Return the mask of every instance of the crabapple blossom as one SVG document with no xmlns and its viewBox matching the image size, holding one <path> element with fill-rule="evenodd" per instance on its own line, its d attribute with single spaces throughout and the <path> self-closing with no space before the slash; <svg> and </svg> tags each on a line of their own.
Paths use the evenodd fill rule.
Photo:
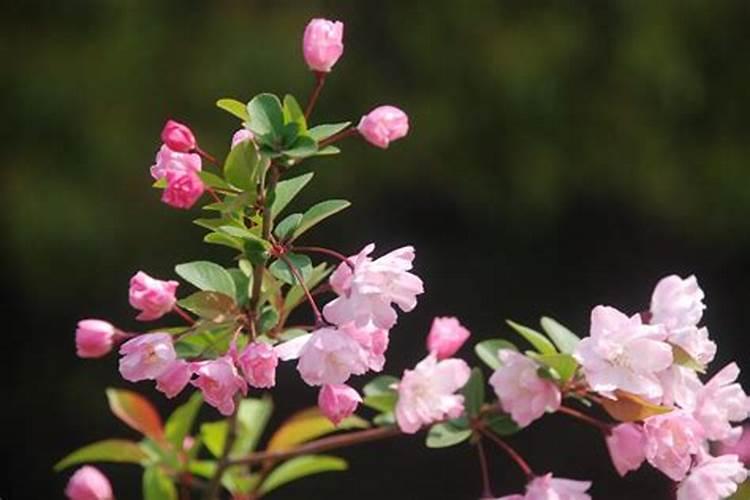
<svg viewBox="0 0 750 500">
<path fill-rule="evenodd" d="M 253 133 L 249 130 L 245 128 L 241 128 L 236 131 L 233 135 L 231 142 L 231 147 L 233 148 L 239 144 L 246 141 L 252 141 L 254 137 Z"/>
<path fill-rule="evenodd" d="M 731 442 L 725 441 L 718 444 L 717 450 L 719 454 L 734 454 L 738 455 L 740 461 L 746 465 L 750 465 L 750 423 L 744 426 L 742 434 L 736 442 Z"/>
<path fill-rule="evenodd" d="M 652 324 L 664 324 L 669 330 L 687 326 L 696 326 L 699 322 L 706 307 L 703 303 L 704 293 L 697 283 L 696 277 L 692 275 L 684 279 L 676 275 L 669 275 L 658 282 L 653 292 L 650 307 Z"/>
<path fill-rule="evenodd" d="M 427 347 L 430 352 L 435 352 L 438 359 L 444 359 L 453 356 L 461 347 L 469 337 L 470 333 L 468 329 L 461 325 L 457 318 L 453 317 L 436 317 L 433 321 L 430 331 L 427 338 Z"/>
<path fill-rule="evenodd" d="M 196 371 L 197 379 L 190 383 L 201 390 L 207 403 L 217 408 L 219 412 L 226 416 L 231 415 L 235 408 L 234 395 L 240 390 L 243 394 L 247 392 L 247 384 L 239 374 L 230 356 L 224 356 L 214 360 L 195 363 L 198 367 Z"/>
<path fill-rule="evenodd" d="M 677 500 L 718 500 L 728 498 L 736 492 L 739 484 L 746 480 L 748 476 L 748 471 L 738 459 L 737 455 L 723 455 L 716 457 L 706 456 L 693 468 L 685 479 L 677 487 Z"/>
<path fill-rule="evenodd" d="M 704 327 L 699 328 L 697 327 L 688 326 L 669 330 L 669 334 L 667 340 L 671 343 L 678 346 L 686 352 L 689 356 L 700 364 L 705 366 L 713 360 L 717 350 L 717 346 L 709 337 L 708 329 Z"/>
<path fill-rule="evenodd" d="M 399 427 L 404 433 L 412 434 L 418 431 L 422 426 L 447 418 L 456 418 L 462 414 L 464 408 L 462 395 L 453 394 L 465 385 L 470 376 L 470 367 L 462 360 L 453 358 L 439 361 L 432 352 L 415 366 L 414 370 L 405 370 L 402 378 L 398 385 L 398 399 L 395 410 L 396 419 Z"/>
<path fill-rule="evenodd" d="M 645 436 L 641 426 L 633 423 L 622 423 L 612 428 L 611 434 L 606 437 L 606 443 L 614 466 L 620 476 L 624 476 L 631 471 L 637 470 L 645 460 Z"/>
<path fill-rule="evenodd" d="M 263 342 L 252 342 L 246 346 L 242 352 L 237 358 L 237 364 L 249 385 L 256 388 L 269 388 L 275 386 L 275 373 L 278 362 L 278 357 L 272 346 Z"/>
<path fill-rule="evenodd" d="M 698 391 L 702 388 L 702 384 L 695 371 L 689 368 L 674 364 L 657 375 L 662 387 L 663 395 L 662 393 L 661 405 L 671 407 L 676 406 L 683 409 L 692 411 L 696 407 Z"/>
<path fill-rule="evenodd" d="M 142 312 L 135 318 L 142 321 L 157 319 L 172 310 L 176 302 L 175 292 L 179 283 L 173 280 L 165 281 L 153 278 L 143 271 L 139 271 L 130 279 L 129 298 L 130 305 Z"/>
<path fill-rule="evenodd" d="M 181 172 L 169 170 L 166 172 L 167 186 L 163 192 L 161 200 L 165 203 L 176 208 L 188 209 L 192 207 L 205 191 L 205 185 L 199 176 L 194 171 Z"/>
<path fill-rule="evenodd" d="M 157 153 L 156 157 L 155 164 L 151 166 L 150 173 L 154 179 L 160 179 L 166 176 L 168 171 L 183 172 L 197 172 L 202 170 L 202 161 L 200 155 L 193 153 L 182 153 L 172 150 L 164 143 Z"/>
<path fill-rule="evenodd" d="M 641 395 L 650 399 L 659 399 L 662 395 L 662 388 L 657 377 L 656 373 L 669 367 L 673 363 L 672 349 L 665 341 L 667 332 L 660 326 L 642 324 L 640 316 L 636 315 L 629 318 L 615 308 L 606 306 L 597 306 L 591 312 L 591 335 L 581 340 L 576 349 L 575 356 L 582 366 L 587 380 L 592 389 L 609 397 L 618 389 Z"/>
<path fill-rule="evenodd" d="M 177 357 L 173 345 L 171 336 L 166 333 L 151 333 L 138 336 L 124 343 L 120 348 L 119 353 L 124 356 L 119 360 L 119 371 L 126 380 L 133 382 L 149 379 L 155 379 L 162 375 L 170 367 Z"/>
<path fill-rule="evenodd" d="M 677 410 L 666 414 L 658 415 L 647 418 L 644 423 L 644 432 L 646 440 L 645 451 L 646 459 L 655 467 L 677 482 L 683 479 L 691 466 L 693 455 L 697 454 L 703 445 L 705 436 L 702 426 L 688 413 L 681 410 Z"/>
<path fill-rule="evenodd" d="M 361 349 L 360 353 L 364 364 L 371 370 L 378 372 L 382 370 L 385 363 L 385 353 L 388 347 L 389 341 L 389 334 L 388 330 L 376 327 L 371 322 L 363 327 L 357 327 L 353 322 L 342 326 L 340 330 L 344 332 L 352 338 L 357 341 Z"/>
<path fill-rule="evenodd" d="M 343 384 L 353 374 L 363 374 L 367 369 L 361 353 L 361 348 L 358 342 L 340 329 L 326 327 L 315 331 L 300 350 L 297 368 L 302 378 L 308 385 Z"/>
<path fill-rule="evenodd" d="M 343 53 L 343 33 L 344 27 L 343 22 L 317 18 L 311 20 L 306 27 L 303 38 L 303 53 L 305 61 L 311 70 L 321 72 L 330 72 L 331 69 Z"/>
<path fill-rule="evenodd" d="M 495 500 L 591 500 L 591 496 L 586 493 L 591 486 L 591 481 L 582 481 L 560 478 L 555 478 L 549 473 L 545 475 L 536 477 L 527 484 L 525 495 L 518 494 L 501 497 Z"/>
<path fill-rule="evenodd" d="M 188 126 L 170 119 L 166 123 L 161 133 L 161 138 L 164 144 L 172 150 L 183 153 L 187 153 L 195 149 L 197 144 L 194 134 Z"/>
<path fill-rule="evenodd" d="M 407 135 L 409 128 L 409 120 L 407 114 L 399 108 L 388 105 L 377 107 L 362 117 L 357 127 L 358 131 L 366 141 L 379 148 L 386 149 L 392 141 L 399 139 Z"/>
<path fill-rule="evenodd" d="M 72 475 L 67 484 L 65 491 L 66 496 L 72 500 L 111 500 L 114 498 L 110 482 L 104 474 L 96 468 L 92 466 L 87 465 L 80 468 Z"/>
<path fill-rule="evenodd" d="M 185 388 L 191 379 L 194 370 L 192 364 L 181 359 L 177 359 L 171 363 L 167 369 L 156 379 L 157 384 L 156 388 L 163 393 L 169 398 L 173 398 Z"/>
<path fill-rule="evenodd" d="M 508 412 L 516 423 L 521 427 L 526 427 L 533 421 L 539 418 L 546 412 L 554 412 L 559 408 L 561 401 L 561 393 L 557 385 L 550 381 L 541 378 L 538 374 L 539 365 L 531 359 L 510 349 L 502 349 L 498 353 L 502 366 L 494 372 L 489 381 L 500 401 L 504 411 Z"/>
<path fill-rule="evenodd" d="M 362 399 L 356 390 L 345 384 L 326 384 L 320 389 L 318 400 L 318 405 L 322 412 L 336 425 L 346 418 L 353 414 Z"/>
<path fill-rule="evenodd" d="M 715 375 L 698 391 L 696 406 L 692 416 L 703 426 L 707 439 L 716 440 L 737 439 L 742 431 L 742 427 L 732 427 L 731 422 L 741 422 L 750 416 L 750 399 L 737 380 L 740 370 L 736 363 L 732 363 L 726 366 Z"/>
<path fill-rule="evenodd" d="M 77 356 L 84 358 L 96 358 L 104 356 L 111 351 L 116 331 L 115 327 L 108 322 L 96 319 L 86 319 L 78 322 L 75 337 L 77 351 L 76 352 Z"/>
</svg>

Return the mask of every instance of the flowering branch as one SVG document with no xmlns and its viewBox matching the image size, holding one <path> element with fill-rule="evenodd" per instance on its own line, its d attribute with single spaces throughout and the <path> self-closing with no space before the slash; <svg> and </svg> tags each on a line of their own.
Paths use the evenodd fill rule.
<svg viewBox="0 0 750 500">
<path fill-rule="evenodd" d="M 531 468 L 518 452 L 503 440 L 491 432 L 480 426 L 477 430 L 484 436 L 492 441 L 502 448 L 518 466 L 529 480 L 535 476 Z"/>
<path fill-rule="evenodd" d="M 326 72 L 320 71 L 314 71 L 316 81 L 315 86 L 312 92 L 305 110 L 304 118 L 308 120 L 323 88 L 326 78 Z"/>
<path fill-rule="evenodd" d="M 294 246 L 289 249 L 296 252 L 301 252 L 318 253 L 328 255 L 333 257 L 345 263 L 353 270 L 354 266 L 350 259 L 341 253 L 334 250 L 322 247 L 310 246 Z"/>
<path fill-rule="evenodd" d="M 478 453 L 482 482 L 482 498 L 489 498 L 494 497 L 491 487 L 487 460 L 481 437 L 476 442 L 476 446 Z"/>
<path fill-rule="evenodd" d="M 584 413 L 569 407 L 561 406 L 557 410 L 557 412 L 565 414 L 584 422 L 598 429 L 606 436 L 612 433 L 612 425 L 600 420 L 599 420 Z"/>
<path fill-rule="evenodd" d="M 315 328 L 320 327 L 326 324 L 320 311 L 314 299 L 306 285 L 303 277 L 292 261 L 283 253 L 278 253 L 277 257 L 284 262 L 302 289 L 315 315 Z"/>
</svg>

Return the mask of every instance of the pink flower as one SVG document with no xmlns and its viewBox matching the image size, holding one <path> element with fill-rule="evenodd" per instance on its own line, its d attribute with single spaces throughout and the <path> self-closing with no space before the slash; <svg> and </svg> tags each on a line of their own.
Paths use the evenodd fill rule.
<svg viewBox="0 0 750 500">
<path fill-rule="evenodd" d="M 75 337 L 77 351 L 77 355 L 82 358 L 96 358 L 101 357 L 109 353 L 113 345 L 113 339 L 116 333 L 115 327 L 106 321 L 94 319 L 86 319 L 78 322 Z"/>
<path fill-rule="evenodd" d="M 119 371 L 126 380 L 133 382 L 149 379 L 156 379 L 166 371 L 176 359 L 176 353 L 173 346 L 171 336 L 166 333 L 152 333 L 140 335 L 124 343 L 120 348 L 119 353 L 124 356 L 119 360 Z"/>
<path fill-rule="evenodd" d="M 469 330 L 462 326 L 456 317 L 436 317 L 433 321 L 430 331 L 427 338 L 427 347 L 430 352 L 434 352 L 438 359 L 443 359 L 453 356 L 461 347 L 470 336 Z"/>
<path fill-rule="evenodd" d="M 591 481 L 581 481 L 552 477 L 552 473 L 534 478 L 530 481 L 527 486 L 525 495 L 513 495 L 501 497 L 495 500 L 591 500 L 591 496 L 586 493 L 591 486 Z"/>
<path fill-rule="evenodd" d="M 166 172 L 167 186 L 163 192 L 161 200 L 165 203 L 176 208 L 188 209 L 192 207 L 202 195 L 205 189 L 204 184 L 198 175 L 193 171 L 183 172 L 169 170 Z"/>
<path fill-rule="evenodd" d="M 691 411 L 695 408 L 697 401 L 697 396 L 699 391 L 703 386 L 694 370 L 678 365 L 673 365 L 657 375 L 662 386 L 663 393 L 661 403 L 661 405 L 671 407 L 676 406 L 683 409 Z"/>
<path fill-rule="evenodd" d="M 526 427 L 533 421 L 541 417 L 546 412 L 554 412 L 559 408 L 561 401 L 561 393 L 557 385 L 538 376 L 539 365 L 531 359 L 512 350 L 504 349 L 498 353 L 502 366 L 495 371 L 489 380 L 504 409 L 520 427 Z"/>
<path fill-rule="evenodd" d="M 704 327 L 700 328 L 693 326 L 687 326 L 668 330 L 669 334 L 667 339 L 670 343 L 678 346 L 684 350 L 689 356 L 700 364 L 705 366 L 713 360 L 717 351 L 717 347 L 715 343 L 709 339 L 708 329 Z"/>
<path fill-rule="evenodd" d="M 183 390 L 189 382 L 193 374 L 193 369 L 192 364 L 181 359 L 177 359 L 171 363 L 163 373 L 156 379 L 157 383 L 156 388 L 163 393 L 169 398 L 173 398 Z"/>
<path fill-rule="evenodd" d="M 344 26 L 342 22 L 316 18 L 310 21 L 305 30 L 303 38 L 303 54 L 306 62 L 311 70 L 319 72 L 329 72 L 333 66 L 338 60 L 343 53 L 343 34 Z"/>
<path fill-rule="evenodd" d="M 278 358 L 272 346 L 263 342 L 251 342 L 243 351 L 237 359 L 237 363 L 250 386 L 257 388 L 269 388 L 275 386 L 275 373 L 278 362 Z"/>
<path fill-rule="evenodd" d="M 620 476 L 625 476 L 628 472 L 636 470 L 639 468 L 645 459 L 645 448 L 646 440 L 641 426 L 633 423 L 624 423 L 613 427 L 610 435 L 606 437 L 606 443 L 614 466 Z"/>
<path fill-rule="evenodd" d="M 683 279 L 676 275 L 671 275 L 660 280 L 653 291 L 651 303 L 652 324 L 663 324 L 670 329 L 688 326 L 696 326 L 701 319 L 705 306 L 702 301 L 705 294 L 699 286 L 695 277 L 691 275 L 687 278 Z"/>
<path fill-rule="evenodd" d="M 744 426 L 743 431 L 737 442 L 729 442 L 725 441 L 718 444 L 718 451 L 720 455 L 730 454 L 734 454 L 738 455 L 740 461 L 746 465 L 750 465 L 750 424 Z"/>
<path fill-rule="evenodd" d="M 399 428 L 405 433 L 412 434 L 417 432 L 422 426 L 447 418 L 458 418 L 464 411 L 463 396 L 454 393 L 465 385 L 470 375 L 470 367 L 461 359 L 450 359 L 439 361 L 432 353 L 416 365 L 413 370 L 405 370 L 402 378 L 398 386 L 398 400 L 395 410 L 396 418 Z"/>
<path fill-rule="evenodd" d="M 110 482 L 105 475 L 96 468 L 92 466 L 87 465 L 78 469 L 71 477 L 65 490 L 66 496 L 72 500 L 111 500 L 114 498 Z"/>
<path fill-rule="evenodd" d="M 579 344 L 575 352 L 575 356 L 582 366 L 587 380 L 592 389 L 610 398 L 617 388 L 655 400 L 662 396 L 662 389 L 656 374 L 670 366 L 673 360 L 671 347 L 665 342 L 666 332 L 662 327 L 642 324 L 639 314 L 629 318 L 615 308 L 604 306 L 597 306 L 591 312 L 591 336 L 583 339 Z"/>
<path fill-rule="evenodd" d="M 749 474 L 736 455 L 723 455 L 718 457 L 707 457 L 694 467 L 690 473 L 679 485 L 677 491 L 677 500 L 718 500 L 730 497 L 737 491 L 738 485 L 746 480 Z"/>
<path fill-rule="evenodd" d="M 397 316 L 392 304 L 396 304 L 404 312 L 412 311 L 417 303 L 416 296 L 424 292 L 422 280 L 410 272 L 413 266 L 414 249 L 410 246 L 400 248 L 372 261 L 369 255 L 374 249 L 374 244 L 369 244 L 353 259 L 354 272 L 343 262 L 331 277 L 331 285 L 340 296 L 324 306 L 323 314 L 328 321 L 339 326 L 352 322 L 361 328 L 371 322 L 378 328 L 389 329 L 395 324 Z"/>
<path fill-rule="evenodd" d="M 197 363 L 199 367 L 196 372 L 198 378 L 190 383 L 201 390 L 207 403 L 217 408 L 219 412 L 226 416 L 231 415 L 235 408 L 234 397 L 238 390 L 243 393 L 247 393 L 247 385 L 244 380 L 239 374 L 229 355 L 214 360 Z"/>
<path fill-rule="evenodd" d="M 742 422 L 750 416 L 750 399 L 744 391 L 740 384 L 736 382 L 740 372 L 739 368 L 736 363 L 731 363 L 718 372 L 697 394 L 696 409 L 692 412 L 695 418 L 705 428 L 707 439 L 714 440 L 737 439 L 741 431 L 741 427 L 732 427 L 731 422 Z"/>
<path fill-rule="evenodd" d="M 130 279 L 129 298 L 130 305 L 143 312 L 135 318 L 142 321 L 157 319 L 172 310 L 176 302 L 175 293 L 178 283 L 176 280 L 164 281 L 153 278 L 143 271 L 139 271 Z"/>
<path fill-rule="evenodd" d="M 172 150 L 164 143 L 157 153 L 155 163 L 150 170 L 151 174 L 154 179 L 159 179 L 165 177 L 168 171 L 185 172 L 191 171 L 196 172 L 201 171 L 202 167 L 201 157 L 197 154 L 193 153 L 182 153 Z"/>
<path fill-rule="evenodd" d="M 704 431 L 700 424 L 686 412 L 677 410 L 666 414 L 649 417 L 644 421 L 644 431 L 646 439 L 645 454 L 648 462 L 675 481 L 680 481 L 685 477 L 692 463 L 692 456 L 699 452 L 704 442 Z"/>
<path fill-rule="evenodd" d="M 162 131 L 161 136 L 162 141 L 171 149 L 178 152 L 187 153 L 195 149 L 197 145 L 195 137 L 190 128 L 185 125 L 170 119 L 166 123 Z"/>
<path fill-rule="evenodd" d="M 253 133 L 249 130 L 245 128 L 241 128 L 236 131 L 233 135 L 231 142 L 231 148 L 233 148 L 238 144 L 245 141 L 253 141 L 254 137 Z"/>
<path fill-rule="evenodd" d="M 331 328 L 322 328 L 315 331 L 300 350 L 297 368 L 303 380 L 309 385 L 342 384 L 353 374 L 364 374 L 367 368 L 362 358 L 361 348 L 357 341 L 339 329 Z"/>
<path fill-rule="evenodd" d="M 378 328 L 371 323 L 369 323 L 363 327 L 357 327 L 353 322 L 340 327 L 341 330 L 355 340 L 360 345 L 362 362 L 371 370 L 378 372 L 382 370 L 385 363 L 385 353 L 388 347 L 389 341 L 389 334 L 388 330 Z"/>
<path fill-rule="evenodd" d="M 409 128 L 409 124 L 408 115 L 397 107 L 385 105 L 387 106 L 379 106 L 366 115 L 362 117 L 357 127 L 358 132 L 370 143 L 382 149 L 386 149 L 392 141 L 399 139 L 407 135 Z"/>
<path fill-rule="evenodd" d="M 318 405 L 322 412 L 336 425 L 346 418 L 353 414 L 362 399 L 356 390 L 344 384 L 326 384 L 320 389 L 318 400 Z"/>
</svg>

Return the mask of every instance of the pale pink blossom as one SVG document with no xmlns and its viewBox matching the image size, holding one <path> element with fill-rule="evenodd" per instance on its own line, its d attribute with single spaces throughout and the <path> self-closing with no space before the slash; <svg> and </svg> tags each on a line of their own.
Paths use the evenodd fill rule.
<svg viewBox="0 0 750 500">
<path fill-rule="evenodd" d="M 591 481 L 582 481 L 560 478 L 554 478 L 551 473 L 543 476 L 536 477 L 527 484 L 525 495 L 511 495 L 501 497 L 495 500 L 591 500 L 591 496 L 586 493 L 591 487 Z"/>
<path fill-rule="evenodd" d="M 168 170 L 166 174 L 167 185 L 163 192 L 161 200 L 165 203 L 176 208 L 187 209 L 191 208 L 203 194 L 205 190 L 205 186 L 202 180 L 196 173 L 191 171 L 183 172 Z"/>
<path fill-rule="evenodd" d="M 575 356 L 582 366 L 587 380 L 592 389 L 610 398 L 617 388 L 655 400 L 662 396 L 662 389 L 656 374 L 670 366 L 673 360 L 671 347 L 665 341 L 667 332 L 660 326 L 642 324 L 640 315 L 635 315 L 629 318 L 615 308 L 604 306 L 597 306 L 591 312 L 591 336 L 581 340 L 576 349 Z"/>
<path fill-rule="evenodd" d="M 383 149 L 387 148 L 391 142 L 406 136 L 409 130 L 409 120 L 407 114 L 397 107 L 387 105 L 377 107 L 362 117 L 357 127 L 357 129 L 364 139 L 373 145 Z"/>
<path fill-rule="evenodd" d="M 533 421 L 541 417 L 546 412 L 554 412 L 559 408 L 561 401 L 561 393 L 557 385 L 550 381 L 538 376 L 539 365 L 531 359 L 513 350 L 503 349 L 498 354 L 502 365 L 494 372 L 489 381 L 499 399 L 504 411 L 508 412 L 516 423 L 521 427 L 526 427 Z"/>
<path fill-rule="evenodd" d="M 167 369 L 160 376 L 156 378 L 157 383 L 156 388 L 163 393 L 169 398 L 173 398 L 183 390 L 189 382 L 193 374 L 194 369 L 191 363 L 189 363 L 182 359 L 177 359 L 171 363 Z"/>
<path fill-rule="evenodd" d="M 693 415 L 697 421 L 701 423 L 705 430 L 707 439 L 715 440 L 738 439 L 742 427 L 732 427 L 731 422 L 742 422 L 750 416 L 750 399 L 737 380 L 740 370 L 736 363 L 732 363 L 726 366 L 710 379 L 697 394 L 697 401 Z"/>
<path fill-rule="evenodd" d="M 470 331 L 460 324 L 457 318 L 453 317 L 436 317 L 433 321 L 430 331 L 427 338 L 427 347 L 430 352 L 434 352 L 438 359 L 444 359 L 452 356 L 457 352 L 470 336 Z"/>
<path fill-rule="evenodd" d="M 303 54 L 306 62 L 311 70 L 319 72 L 330 72 L 331 69 L 343 53 L 343 33 L 344 27 L 343 22 L 317 18 L 311 20 L 306 27 L 303 38 Z"/>
<path fill-rule="evenodd" d="M 606 438 L 606 443 L 614 466 L 620 476 L 624 476 L 631 471 L 637 470 L 645 460 L 645 447 L 646 441 L 642 426 L 632 423 L 624 423 L 613 427 L 610 434 Z"/>
<path fill-rule="evenodd" d="M 318 400 L 318 405 L 322 412 L 336 425 L 337 425 L 344 419 L 352 415 L 363 398 L 355 390 L 346 384 L 326 384 L 320 389 Z"/>
<path fill-rule="evenodd" d="M 746 465 L 750 465 L 750 423 L 744 426 L 740 438 L 736 440 L 724 441 L 719 443 L 717 449 L 719 454 L 723 455 L 728 454 L 734 454 L 738 455 L 740 461 Z"/>
<path fill-rule="evenodd" d="M 165 333 L 151 333 L 137 336 L 123 344 L 119 351 L 122 356 L 119 362 L 119 370 L 123 378 L 132 382 L 149 379 L 156 379 L 168 369 L 177 357 L 170 334 Z"/>
<path fill-rule="evenodd" d="M 313 335 L 310 332 L 296 337 L 290 340 L 278 344 L 274 346 L 274 350 L 278 358 L 283 361 L 287 361 L 297 359 L 299 358 L 304 347 Z"/>
<path fill-rule="evenodd" d="M 116 331 L 115 327 L 111 324 L 105 321 L 96 319 L 86 319 L 78 322 L 75 334 L 76 349 L 76 355 L 82 358 L 96 358 L 104 356 L 111 351 Z"/>
<path fill-rule="evenodd" d="M 717 346 L 709 337 L 708 329 L 704 327 L 687 326 L 668 330 L 668 342 L 682 348 L 690 357 L 701 365 L 705 366 L 713 360 L 717 350 Z"/>
<path fill-rule="evenodd" d="M 363 327 L 357 327 L 353 322 L 340 327 L 341 330 L 355 340 L 361 346 L 361 356 L 364 363 L 369 369 L 378 372 L 382 370 L 385 363 L 385 353 L 388 347 L 389 341 L 389 334 L 388 330 L 378 328 L 371 323 L 369 323 Z"/>
<path fill-rule="evenodd" d="M 233 148 L 239 144 L 246 141 L 253 141 L 254 137 L 253 133 L 249 130 L 245 128 L 241 128 L 236 131 L 233 135 L 231 142 L 231 148 Z"/>
<path fill-rule="evenodd" d="M 193 153 L 183 153 L 172 150 L 164 143 L 156 154 L 155 164 L 151 166 L 150 173 L 154 179 L 160 179 L 166 176 L 167 171 L 186 172 L 192 171 L 197 172 L 202 170 L 202 161 L 200 155 Z"/>
<path fill-rule="evenodd" d="M 421 427 L 446 418 L 458 418 L 464 411 L 464 399 L 462 395 L 454 393 L 465 385 L 470 376 L 470 367 L 461 359 L 449 359 L 438 361 L 434 355 L 430 354 L 416 365 L 413 370 L 405 370 L 402 378 L 398 385 L 398 399 L 395 411 L 396 418 L 399 428 L 405 433 L 412 434 L 417 432 Z"/>
<path fill-rule="evenodd" d="M 653 291 L 650 310 L 652 315 L 651 323 L 664 325 L 669 329 L 673 329 L 688 326 L 696 326 L 699 322 L 706 307 L 703 303 L 704 293 L 698 284 L 697 279 L 692 275 L 684 279 L 676 275 L 670 275 L 659 281 Z"/>
<path fill-rule="evenodd" d="M 172 310 L 176 302 L 175 292 L 179 283 L 173 280 L 165 281 L 153 278 L 143 271 L 139 271 L 130 279 L 129 296 L 129 303 L 135 308 L 142 312 L 135 318 L 142 321 L 157 319 Z"/>
<path fill-rule="evenodd" d="M 246 346 L 237 359 L 237 363 L 245 378 L 249 385 L 256 388 L 269 388 L 275 386 L 275 378 L 276 368 L 278 364 L 278 357 L 272 346 L 263 342 L 252 342 Z"/>
<path fill-rule="evenodd" d="M 701 425 L 689 414 L 679 409 L 666 414 L 658 415 L 647 418 L 644 423 L 644 433 L 646 438 L 645 455 L 648 462 L 675 481 L 680 481 L 685 477 L 692 463 L 692 457 L 700 451 L 704 443 L 705 434 Z"/>
<path fill-rule="evenodd" d="M 183 153 L 187 153 L 195 149 L 197 144 L 194 134 L 188 126 L 170 119 L 166 123 L 162 131 L 161 136 L 163 143 L 167 145 L 171 150 Z"/>
<path fill-rule="evenodd" d="M 662 387 L 662 393 L 661 405 L 669 407 L 677 407 L 691 411 L 696 407 L 698 393 L 703 386 L 695 371 L 689 368 L 677 365 L 673 365 L 658 374 L 658 377 Z"/>
<path fill-rule="evenodd" d="M 230 356 L 224 356 L 214 360 L 197 363 L 198 367 L 196 371 L 197 379 L 190 383 L 201 390 L 207 403 L 217 408 L 219 412 L 226 416 L 231 415 L 235 407 L 234 396 L 240 390 L 244 395 L 247 391 L 247 385 L 244 380 L 239 374 Z"/>
<path fill-rule="evenodd" d="M 339 329 L 327 327 L 315 331 L 300 350 L 297 368 L 303 380 L 309 385 L 342 384 L 353 374 L 363 374 L 367 369 L 361 353 L 361 347 L 357 341 Z"/>
<path fill-rule="evenodd" d="M 104 474 L 96 468 L 92 466 L 87 465 L 80 468 L 72 475 L 67 484 L 65 491 L 66 496 L 72 500 L 110 500 L 114 499 L 110 482 Z"/>
<path fill-rule="evenodd" d="M 748 471 L 738 459 L 737 455 L 724 455 L 716 457 L 706 457 L 690 471 L 689 475 L 677 486 L 677 500 L 718 500 L 730 497 L 737 491 L 739 485 L 747 479 Z"/>
</svg>

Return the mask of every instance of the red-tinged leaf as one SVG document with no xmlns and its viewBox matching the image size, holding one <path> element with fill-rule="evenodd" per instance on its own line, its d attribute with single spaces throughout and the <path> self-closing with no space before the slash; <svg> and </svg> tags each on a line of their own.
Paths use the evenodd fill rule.
<svg viewBox="0 0 750 500">
<path fill-rule="evenodd" d="M 155 440 L 160 441 L 164 440 L 164 431 L 161 419 L 157 411 L 149 401 L 135 392 L 109 388 L 106 392 L 110 408 L 113 413 L 130 427 Z"/>
<path fill-rule="evenodd" d="M 301 443 L 341 430 L 367 428 L 370 423 L 355 415 L 348 417 L 340 422 L 336 427 L 328 418 L 323 415 L 317 407 L 312 407 L 295 413 L 280 426 L 272 436 L 267 446 L 267 451 L 278 451 L 291 448 Z"/>
<path fill-rule="evenodd" d="M 131 441 L 118 439 L 110 439 L 93 443 L 83 447 L 71 453 L 58 462 L 54 467 L 55 471 L 59 471 L 76 464 L 97 462 L 142 463 L 149 458 L 148 456 L 137 443 Z"/>
<path fill-rule="evenodd" d="M 628 392 L 619 390 L 615 392 L 617 400 L 613 400 L 602 398 L 598 401 L 610 415 L 616 420 L 625 422 L 640 421 L 651 416 L 667 413 L 673 410 L 670 408 L 654 404 L 640 397 Z"/>
</svg>

